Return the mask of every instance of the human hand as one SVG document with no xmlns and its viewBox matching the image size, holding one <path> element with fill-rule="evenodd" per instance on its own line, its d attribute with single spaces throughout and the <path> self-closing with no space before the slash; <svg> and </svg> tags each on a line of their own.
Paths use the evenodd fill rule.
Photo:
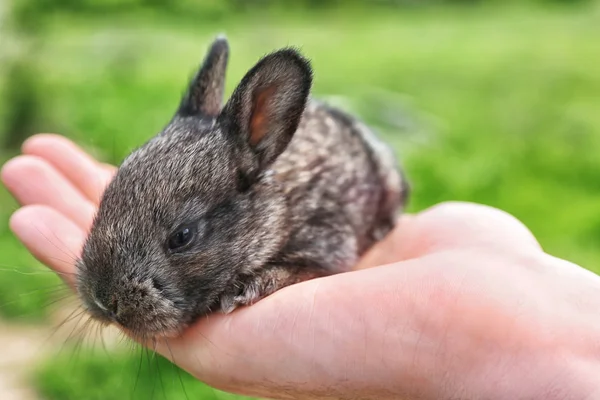
<svg viewBox="0 0 600 400">
<path fill-rule="evenodd" d="M 297 399 L 418 399 L 579 399 L 600 397 L 600 321 L 600 278 L 584 269 L 544 253 L 531 233 L 517 220 L 498 210 L 473 204 L 445 203 L 415 215 L 402 217 L 397 229 L 365 256 L 355 271 L 300 283 L 281 290 L 250 307 L 242 308 L 228 315 L 215 314 L 196 323 L 180 337 L 158 345 L 159 352 L 200 379 L 223 390 L 256 396 Z M 64 251 L 79 255 L 102 192 L 116 170 L 92 159 L 64 137 L 38 134 L 23 145 L 23 155 L 6 163 L 1 179 L 23 206 L 12 215 L 10 227 L 36 258 L 65 277 L 69 284 L 75 267 L 58 261 Z M 60 238 L 64 249 L 57 248 L 44 232 Z"/>
</svg>

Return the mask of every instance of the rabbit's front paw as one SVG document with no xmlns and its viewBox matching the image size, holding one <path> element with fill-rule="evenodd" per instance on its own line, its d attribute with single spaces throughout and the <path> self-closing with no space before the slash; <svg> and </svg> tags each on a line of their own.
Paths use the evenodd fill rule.
<svg viewBox="0 0 600 400">
<path fill-rule="evenodd" d="M 284 267 L 268 267 L 262 271 L 238 283 L 237 289 L 222 296 L 220 304 L 222 312 L 227 314 L 239 307 L 253 304 L 265 297 L 284 287 L 299 281 L 299 276 L 297 272 Z"/>
</svg>

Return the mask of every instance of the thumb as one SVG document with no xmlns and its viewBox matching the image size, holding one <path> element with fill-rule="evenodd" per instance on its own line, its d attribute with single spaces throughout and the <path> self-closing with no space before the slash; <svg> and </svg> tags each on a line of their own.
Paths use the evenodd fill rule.
<svg viewBox="0 0 600 400">
<path fill-rule="evenodd" d="M 479 247 L 492 248 L 506 248 L 541 249 L 540 245 L 528 228 L 513 216 L 496 208 L 473 203 L 461 202 L 444 202 L 413 215 L 408 214 L 401 216 L 395 229 L 383 240 L 365 254 L 355 269 L 361 269 L 403 261 L 450 249 Z"/>
</svg>

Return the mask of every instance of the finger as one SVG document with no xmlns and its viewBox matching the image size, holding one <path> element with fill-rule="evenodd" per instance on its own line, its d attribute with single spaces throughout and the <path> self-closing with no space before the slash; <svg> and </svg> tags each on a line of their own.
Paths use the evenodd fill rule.
<svg viewBox="0 0 600 400">
<path fill-rule="evenodd" d="M 68 218 L 50 207 L 42 205 L 31 205 L 20 208 L 11 216 L 9 224 L 11 229 L 35 258 L 55 271 L 69 284 L 73 287 L 74 283 L 75 262 L 79 255 L 85 239 L 85 232 Z"/>
<path fill-rule="evenodd" d="M 39 134 L 28 139 L 23 145 L 23 153 L 37 156 L 44 159 L 54 167 L 61 173 L 79 190 L 90 200 L 95 204 L 99 204 L 101 196 L 106 186 L 112 178 L 115 168 L 106 164 L 98 162 L 92 158 L 78 146 L 68 139 L 62 136 L 50 134 Z"/>
<path fill-rule="evenodd" d="M 2 169 L 1 176 L 4 183 L 19 202 L 23 205 L 37 204 L 50 206 L 67 217 L 86 231 L 92 223 L 96 207 L 84 196 L 61 174 L 53 167 L 41 158 L 29 155 L 16 157 L 6 163 Z"/>
<path fill-rule="evenodd" d="M 117 169 L 117 167 L 111 164 L 105 163 L 100 163 L 100 167 L 105 170 L 105 171 L 110 177 L 111 180 Z"/>
</svg>

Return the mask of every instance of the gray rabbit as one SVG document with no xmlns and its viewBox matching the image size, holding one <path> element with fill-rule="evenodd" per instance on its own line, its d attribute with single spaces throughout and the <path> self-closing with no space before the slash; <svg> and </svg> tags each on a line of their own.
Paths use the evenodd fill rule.
<svg viewBox="0 0 600 400">
<path fill-rule="evenodd" d="M 78 265 L 78 292 L 92 316 L 106 323 L 115 322 L 137 337 L 146 338 L 175 335 L 199 317 L 218 310 L 227 313 L 242 305 L 249 305 L 286 286 L 305 280 L 348 271 L 368 249 L 392 229 L 407 200 L 409 188 L 391 150 L 379 141 L 364 124 L 339 110 L 309 99 L 312 82 L 310 62 L 292 48 L 285 48 L 265 56 L 245 75 L 227 103 L 222 107 L 225 75 L 229 52 L 227 38 L 220 36 L 215 39 L 183 98 L 174 117 L 162 131 L 126 158 L 105 192 Z"/>
</svg>

